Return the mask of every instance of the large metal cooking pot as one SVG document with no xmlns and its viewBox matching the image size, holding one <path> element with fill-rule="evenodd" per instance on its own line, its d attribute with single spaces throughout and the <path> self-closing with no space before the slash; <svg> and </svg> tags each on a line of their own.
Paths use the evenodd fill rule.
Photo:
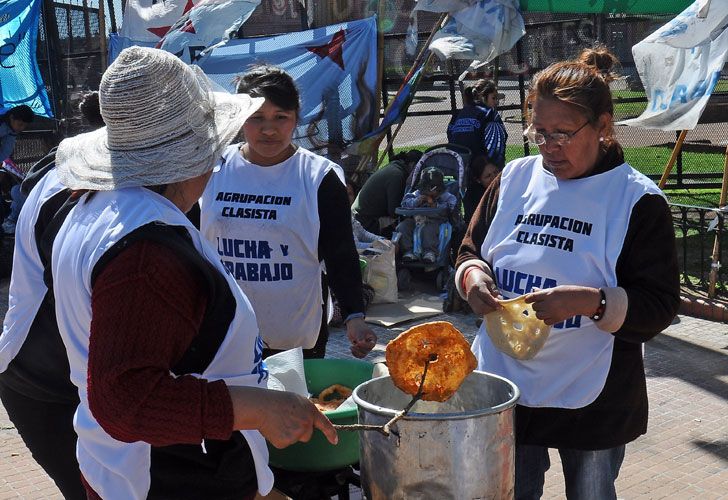
<svg viewBox="0 0 728 500">
<path fill-rule="evenodd" d="M 455 394 L 445 403 L 418 401 L 406 416 L 395 423 L 389 436 L 376 432 L 363 432 L 360 436 L 360 458 L 362 487 L 368 500 L 465 498 L 470 499 L 497 499 L 512 498 L 514 490 L 514 408 L 519 395 L 519 389 L 510 380 L 485 372 L 475 371 L 468 376 Z M 410 402 L 413 397 L 396 388 L 387 376 L 368 381 L 356 387 L 353 397 L 358 406 L 359 422 L 363 424 L 383 425 Z"/>
<path fill-rule="evenodd" d="M 278 468 L 294 471 L 322 471 L 331 470 L 357 463 L 359 459 L 359 432 L 340 431 L 338 445 L 331 445 L 320 431 L 315 431 L 308 442 L 299 442 L 283 449 L 278 449 L 269 444 L 269 463 Z M 350 359 L 305 359 L 304 364 L 305 376 L 308 390 L 314 395 L 333 384 L 339 384 L 352 388 L 365 381 L 371 379 L 374 365 L 368 362 Z M 324 412 L 333 424 L 357 424 L 357 409 L 352 407 L 347 409 L 338 409 Z"/>
</svg>

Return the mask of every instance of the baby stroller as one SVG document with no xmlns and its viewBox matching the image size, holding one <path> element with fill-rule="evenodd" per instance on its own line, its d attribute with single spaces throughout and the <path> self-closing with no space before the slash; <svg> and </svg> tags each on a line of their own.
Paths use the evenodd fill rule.
<svg viewBox="0 0 728 500">
<path fill-rule="evenodd" d="M 420 270 L 426 272 L 436 272 L 435 283 L 439 291 L 443 289 L 449 276 L 450 248 L 454 231 L 462 229 L 463 223 L 461 214 L 463 190 L 465 186 L 465 178 L 467 166 L 470 159 L 470 152 L 468 148 L 452 144 L 442 144 L 428 148 L 415 166 L 406 186 L 405 194 L 416 191 L 422 172 L 428 167 L 436 167 L 443 173 L 445 189 L 456 197 L 457 203 L 454 210 L 443 208 L 397 208 L 395 212 L 402 218 L 416 217 L 426 217 L 442 219 L 439 230 L 437 258 L 432 264 L 420 260 L 410 261 L 399 259 L 397 276 L 399 290 L 406 290 L 410 288 L 413 270 Z M 414 247 L 413 251 L 417 256 L 422 254 L 421 224 L 416 224 L 413 235 Z"/>
</svg>

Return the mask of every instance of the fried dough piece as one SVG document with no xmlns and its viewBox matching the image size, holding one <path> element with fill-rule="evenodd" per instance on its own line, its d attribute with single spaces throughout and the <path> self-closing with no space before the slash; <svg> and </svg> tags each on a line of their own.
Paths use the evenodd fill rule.
<svg viewBox="0 0 728 500">
<path fill-rule="evenodd" d="M 422 400 L 443 402 L 450 398 L 459 387 L 462 382 L 477 366 L 476 360 L 470 349 L 470 345 L 460 332 L 449 322 L 437 321 L 422 324 L 409 329 L 388 343 L 386 350 L 386 361 L 394 385 L 406 393 L 413 395 L 417 394 L 427 360 L 432 360 L 429 364 L 423 388 Z"/>
<path fill-rule="evenodd" d="M 551 327 L 538 318 L 531 304 L 525 302 L 525 295 L 513 299 L 499 301 L 504 308 L 484 315 L 486 330 L 494 345 L 502 352 L 518 360 L 526 360 L 531 359 L 541 350 L 549 335 Z"/>
<path fill-rule="evenodd" d="M 333 384 L 320 392 L 318 398 L 313 397 L 309 398 L 321 412 L 336 410 L 352 393 L 352 389 L 349 388 L 340 384 Z"/>
<path fill-rule="evenodd" d="M 340 384 L 334 384 L 321 391 L 318 398 L 323 401 L 336 400 L 340 400 L 342 401 L 349 397 L 352 393 L 352 389 L 349 388 Z"/>
<path fill-rule="evenodd" d="M 343 399 L 339 400 L 335 400 L 323 401 L 317 398 L 310 398 L 311 402 L 322 412 L 331 411 L 335 410 L 343 403 Z"/>
</svg>

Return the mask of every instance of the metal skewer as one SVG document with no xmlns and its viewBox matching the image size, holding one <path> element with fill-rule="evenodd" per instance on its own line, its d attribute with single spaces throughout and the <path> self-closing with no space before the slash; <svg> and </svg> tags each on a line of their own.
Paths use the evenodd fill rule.
<svg viewBox="0 0 728 500">
<path fill-rule="evenodd" d="M 392 425 L 405 416 L 416 403 L 420 400 L 423 395 L 425 379 L 428 371 L 429 364 L 437 360 L 437 354 L 431 354 L 429 358 L 425 362 L 423 374 L 417 392 L 404 409 L 396 413 L 388 422 L 383 425 L 359 424 L 333 424 L 334 428 L 338 430 L 357 431 L 377 431 L 387 437 L 391 434 L 390 429 Z"/>
</svg>

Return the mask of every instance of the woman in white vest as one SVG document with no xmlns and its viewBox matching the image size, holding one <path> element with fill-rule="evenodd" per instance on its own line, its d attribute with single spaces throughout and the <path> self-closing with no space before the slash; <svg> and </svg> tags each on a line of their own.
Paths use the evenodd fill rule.
<svg viewBox="0 0 728 500">
<path fill-rule="evenodd" d="M 609 83 L 614 77 L 610 70 L 616 59 L 606 48 L 585 49 L 577 60 L 557 63 L 535 75 L 528 97 L 532 115 L 525 136 L 538 147 L 541 154 L 512 161 L 488 188 L 472 220 L 459 253 L 456 280 L 460 293 L 479 316 L 500 308 L 498 299 L 525 295 L 540 318 L 553 327 L 544 347 L 530 360 L 518 360 L 495 348 L 483 323 L 472 347 L 481 369 L 499 374 L 515 382 L 522 392 L 516 412 L 515 497 L 521 499 L 540 498 L 549 461 L 548 448 L 558 449 L 563 467 L 568 499 L 615 499 L 615 482 L 624 457 L 625 445 L 646 432 L 648 407 L 641 345 L 670 324 L 679 306 L 679 273 L 670 211 L 663 195 L 653 182 L 624 162 L 623 150 L 614 138 L 612 101 Z"/>
<path fill-rule="evenodd" d="M 216 254 L 184 215 L 199 198 L 224 147 L 235 137 L 246 118 L 262 104 L 261 99 L 212 91 L 209 81 L 197 67 L 187 66 L 170 53 L 155 49 L 135 47 L 124 50 L 103 75 L 99 91 L 102 114 L 108 127 L 62 141 L 55 158 L 59 180 L 75 192 L 50 224 L 44 238 L 53 238 L 51 265 L 58 326 L 68 354 L 71 381 L 77 386 L 80 400 L 73 424 L 78 435 L 77 458 L 90 498 L 119 499 L 168 498 L 253 498 L 257 490 L 266 495 L 273 485 L 264 438 L 279 448 L 310 437 L 315 427 L 322 430 L 331 443 L 338 439 L 329 421 L 304 397 L 266 389 L 267 377 L 253 309 Z"/>
<path fill-rule="evenodd" d="M 263 65 L 252 68 L 238 79 L 238 92 L 265 98 L 265 102 L 243 125 L 245 142 L 230 146 L 224 151 L 220 169 L 212 177 L 200 201 L 200 228 L 252 303 L 266 350 L 264 356 L 280 350 L 303 347 L 305 357 L 324 357 L 328 335 L 326 308 L 328 284 L 342 307 L 352 355 L 363 358 L 376 344 L 376 335 L 365 322 L 359 259 L 353 240 L 349 203 L 341 168 L 333 162 L 291 143 L 299 113 L 299 94 L 292 77 L 278 67 Z"/>
<path fill-rule="evenodd" d="M 87 498 L 76 458 L 77 436 L 73 428 L 73 418 L 79 403 L 77 388 L 71 383 L 65 347 L 61 339 L 56 321 L 53 294 L 47 287 L 49 270 L 48 253 L 42 237 L 56 210 L 65 203 L 72 193 L 59 182 L 55 166 L 55 147 L 30 169 L 22 183 L 21 192 L 27 198 L 17 220 L 11 282 L 8 291 L 8 309 L 0 336 L 0 401 L 34 459 L 52 479 L 66 500 L 83 500 Z M 84 94 L 78 109 L 91 129 L 103 126 L 98 103 L 98 92 Z"/>
</svg>

